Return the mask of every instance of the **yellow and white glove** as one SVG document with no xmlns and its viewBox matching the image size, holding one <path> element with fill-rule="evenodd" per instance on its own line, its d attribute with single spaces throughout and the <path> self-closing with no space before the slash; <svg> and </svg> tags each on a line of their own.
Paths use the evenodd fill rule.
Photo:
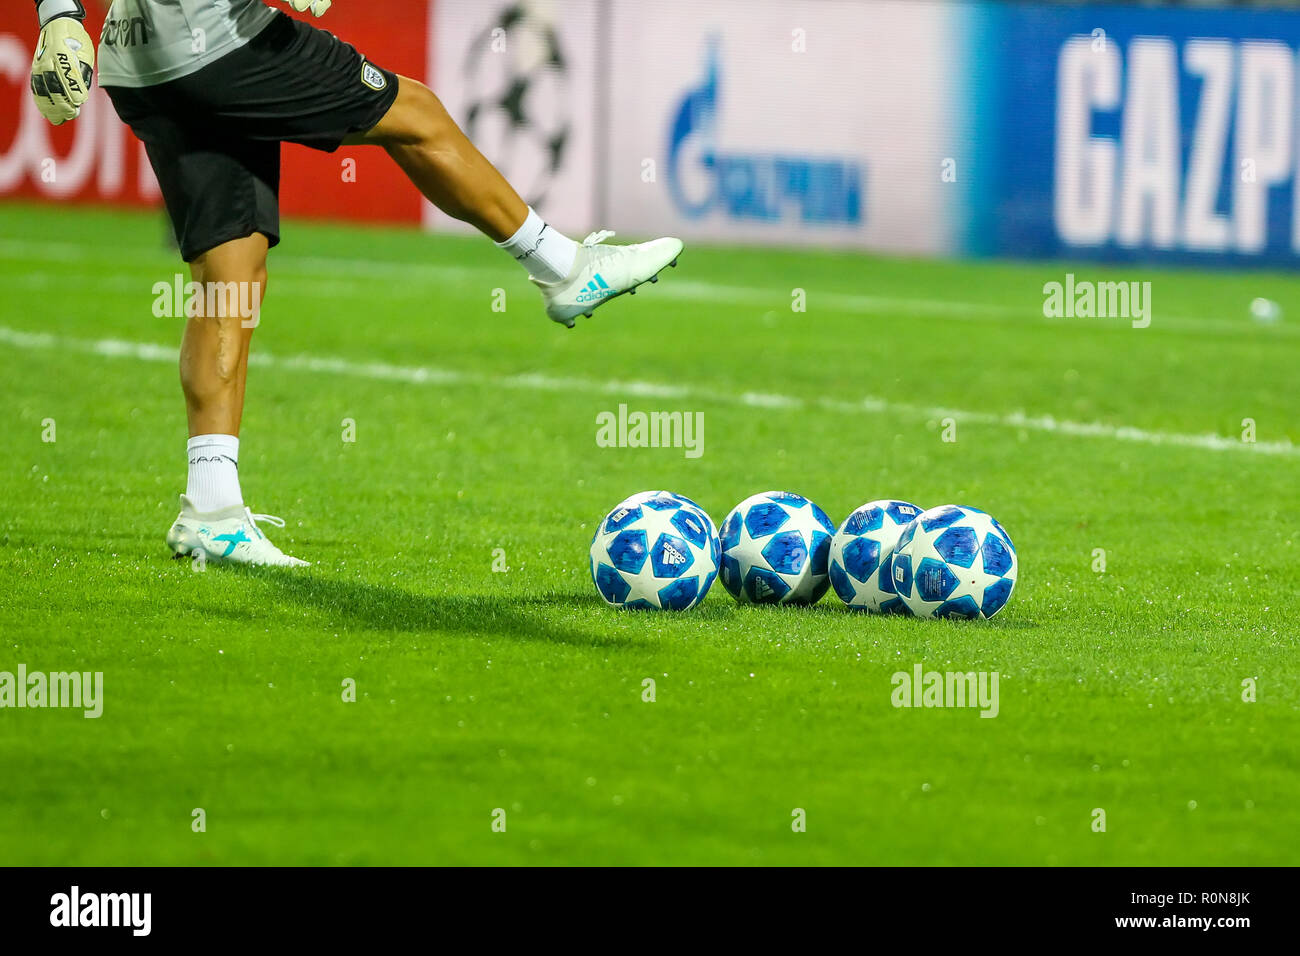
<svg viewBox="0 0 1300 956">
<path fill-rule="evenodd" d="M 31 88 L 40 112 L 48 121 L 57 126 L 76 118 L 89 96 L 93 81 L 96 48 L 81 22 L 86 13 L 78 0 L 44 0 L 37 5 L 42 27 L 32 64 Z"/>
<path fill-rule="evenodd" d="M 288 0 L 289 5 L 295 10 L 299 12 L 305 12 L 310 11 L 314 16 L 319 17 L 323 15 L 332 5 L 332 0 Z"/>
</svg>

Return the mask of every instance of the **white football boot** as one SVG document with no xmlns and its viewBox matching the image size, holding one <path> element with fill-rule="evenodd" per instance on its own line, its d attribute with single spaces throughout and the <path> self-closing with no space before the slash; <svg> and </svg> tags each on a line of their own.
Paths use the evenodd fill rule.
<svg viewBox="0 0 1300 956">
<path fill-rule="evenodd" d="M 637 287 L 646 282 L 656 282 L 660 271 L 668 266 L 675 266 L 684 244 L 677 238 L 662 238 L 639 244 L 607 246 L 601 243 L 616 234 L 611 231 L 598 231 L 589 235 L 579 247 L 572 269 L 565 279 L 555 282 L 548 282 L 531 277 L 542 293 L 548 315 L 552 320 L 573 329 L 578 315 L 591 316 L 595 309 L 623 293 L 634 293 Z"/>
<path fill-rule="evenodd" d="M 166 536 L 167 543 L 178 559 L 202 550 L 207 561 L 265 566 L 299 567 L 310 566 L 308 562 L 286 555 L 268 540 L 258 526 L 259 520 L 283 528 L 286 523 L 278 517 L 252 513 L 246 506 L 238 505 L 207 514 L 199 514 L 188 496 L 180 495 L 181 512 Z"/>
</svg>

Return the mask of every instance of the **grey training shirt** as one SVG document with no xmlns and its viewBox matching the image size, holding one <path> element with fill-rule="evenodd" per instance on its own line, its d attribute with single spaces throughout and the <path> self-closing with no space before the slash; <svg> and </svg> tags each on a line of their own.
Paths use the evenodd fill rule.
<svg viewBox="0 0 1300 956">
<path fill-rule="evenodd" d="M 105 23 L 98 51 L 98 72 L 100 85 L 138 88 L 163 83 L 192 73 L 245 44 L 267 26 L 277 12 L 260 0 L 114 0 Z"/>
</svg>

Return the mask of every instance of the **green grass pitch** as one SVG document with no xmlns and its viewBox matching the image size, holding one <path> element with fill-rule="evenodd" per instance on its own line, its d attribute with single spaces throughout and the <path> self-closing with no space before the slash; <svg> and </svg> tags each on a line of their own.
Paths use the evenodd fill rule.
<svg viewBox="0 0 1300 956">
<path fill-rule="evenodd" d="M 547 321 L 522 272 L 483 240 L 290 222 L 272 259 L 269 298 L 255 342 L 240 465 L 248 504 L 290 522 L 272 540 L 315 564 L 301 573 L 192 568 L 170 558 L 162 541 L 183 486 L 185 425 L 174 360 L 181 322 L 153 316 L 153 286 L 179 271 L 158 215 L 0 205 L 0 502 L 0 671 L 103 671 L 104 713 L 97 721 L 70 710 L 0 709 L 0 864 L 1296 864 L 1300 813 L 1300 666 L 1297 661 L 1300 506 L 1300 279 L 1075 265 L 914 262 L 843 254 L 688 247 L 679 268 L 568 332 Z M 662 487 L 696 498 L 717 520 L 749 493 L 780 488 L 811 496 L 836 520 L 873 497 L 973 504 L 997 515 L 1020 549 L 1020 582 L 1005 612 L 989 623 L 924 622 L 847 614 L 832 593 L 812 609 L 739 608 L 719 585 L 695 611 L 677 616 L 614 612 L 599 601 L 587 573 L 587 546 L 596 521 L 623 496 Z M 1153 321 L 1043 318 L 1043 285 L 1065 275 L 1152 281 Z M 937 671 L 998 671 L 1001 713 L 891 707 L 891 674 L 918 664 Z M 704 412 L 704 451 L 596 447 L 596 416 L 623 402 L 633 409 Z M 1247 306 L 1258 295 L 1292 306 L 1281 323 L 1254 322 Z"/>
</svg>

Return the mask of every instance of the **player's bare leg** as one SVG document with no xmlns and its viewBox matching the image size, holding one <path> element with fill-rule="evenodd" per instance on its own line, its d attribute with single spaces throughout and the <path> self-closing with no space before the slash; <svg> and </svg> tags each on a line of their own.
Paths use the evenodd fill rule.
<svg viewBox="0 0 1300 956">
<path fill-rule="evenodd" d="M 522 226 L 529 209 L 514 189 L 464 134 L 429 87 L 402 76 L 396 101 L 378 125 L 366 133 L 350 137 L 348 142 L 382 145 L 422 194 L 448 215 L 471 224 L 498 243 L 507 240 Z"/>
<path fill-rule="evenodd" d="M 258 312 L 266 290 L 268 239 L 258 232 L 251 236 L 225 243 L 197 257 L 191 264 L 191 279 L 206 289 L 209 283 L 218 283 L 228 291 L 224 307 L 215 315 L 188 319 L 180 349 L 180 377 L 186 403 L 190 437 L 212 434 L 238 436 L 243 409 L 249 349 L 256 319 L 242 316 L 243 304 L 255 301 Z"/>
<path fill-rule="evenodd" d="M 587 314 L 616 295 L 633 292 L 642 283 L 655 280 L 664 266 L 675 264 L 683 244 L 678 239 L 661 239 L 639 245 L 600 246 L 611 232 L 594 232 L 580 245 L 549 226 L 534 212 L 456 125 L 436 95 L 427 86 L 403 75 L 394 104 L 380 122 L 368 132 L 350 137 L 348 143 L 378 145 L 385 148 L 423 195 L 448 215 L 474 225 L 522 263 L 542 292 L 550 318 L 572 328 L 577 315 Z"/>
<path fill-rule="evenodd" d="M 258 528 L 257 519 L 284 526 L 277 517 L 253 514 L 244 504 L 238 478 L 238 439 L 246 387 L 249 347 L 266 289 L 268 240 L 261 233 L 224 243 L 198 256 L 191 264 L 191 277 L 204 291 L 204 315 L 188 318 L 180 350 L 180 374 L 189 425 L 189 478 L 186 494 L 181 497 L 181 512 L 166 538 L 178 558 L 200 552 L 210 560 L 297 567 L 306 563 L 281 553 Z"/>
</svg>

